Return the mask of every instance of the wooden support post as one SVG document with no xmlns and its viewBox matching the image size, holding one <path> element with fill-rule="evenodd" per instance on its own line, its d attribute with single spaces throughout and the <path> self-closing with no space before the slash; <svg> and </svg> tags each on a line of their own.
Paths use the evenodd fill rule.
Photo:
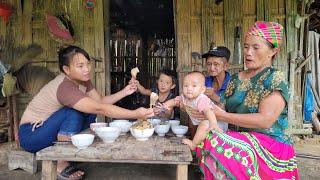
<svg viewBox="0 0 320 180">
<path fill-rule="evenodd" d="M 10 127 L 13 129 L 14 139 L 14 140 L 17 144 L 17 146 L 19 146 L 18 131 L 19 127 L 19 123 L 20 123 L 18 119 L 17 105 L 16 102 L 16 96 L 15 94 L 11 96 L 12 104 L 12 113 L 13 123 L 13 127 Z"/>
<path fill-rule="evenodd" d="M 294 51 L 290 53 L 289 74 L 289 91 L 290 95 L 288 105 L 288 119 L 290 124 L 289 125 L 288 133 L 291 134 L 293 134 L 293 128 L 296 124 L 295 119 L 294 104 L 294 95 L 295 95 L 294 91 L 295 79 L 295 75 L 294 70 L 295 72 L 296 63 L 295 61 L 297 57 L 297 53 L 298 52 Z"/>
<path fill-rule="evenodd" d="M 57 171 L 56 173 L 57 167 L 57 163 L 58 162 L 54 161 L 43 160 L 42 163 L 42 173 L 41 180 L 56 180 L 57 176 Z"/>
<path fill-rule="evenodd" d="M 10 170 L 14 170 L 20 168 L 32 174 L 36 173 L 37 169 L 37 162 L 33 153 L 30 153 L 23 150 L 13 150 L 15 151 L 10 151 L 8 154 L 8 169 Z"/>
<path fill-rule="evenodd" d="M 9 142 L 14 141 L 14 129 L 13 131 L 14 124 L 13 119 L 13 115 L 12 111 L 13 111 L 12 105 L 12 101 L 11 97 L 7 97 L 7 102 L 9 105 L 8 109 L 7 110 L 7 116 L 9 125 L 8 134 L 8 140 Z"/>
<path fill-rule="evenodd" d="M 186 164 L 178 164 L 176 168 L 176 180 L 187 180 L 188 178 L 188 165 Z"/>
</svg>

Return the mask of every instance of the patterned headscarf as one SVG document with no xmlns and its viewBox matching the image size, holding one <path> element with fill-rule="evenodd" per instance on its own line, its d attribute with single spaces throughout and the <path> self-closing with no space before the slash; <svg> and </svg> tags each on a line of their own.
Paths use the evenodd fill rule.
<svg viewBox="0 0 320 180">
<path fill-rule="evenodd" d="M 252 35 L 259 36 L 263 38 L 269 42 L 274 45 L 275 48 L 279 48 L 280 46 L 284 30 L 282 25 L 275 22 L 271 22 L 257 21 L 249 30 L 247 34 L 248 35 Z"/>
</svg>

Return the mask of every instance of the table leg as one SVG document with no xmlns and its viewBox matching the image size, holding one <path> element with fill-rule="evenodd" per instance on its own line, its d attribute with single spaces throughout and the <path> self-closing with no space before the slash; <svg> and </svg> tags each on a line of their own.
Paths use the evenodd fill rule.
<svg viewBox="0 0 320 180">
<path fill-rule="evenodd" d="M 176 168 L 176 180 L 187 180 L 188 178 L 188 165 L 186 164 L 178 164 Z"/>
<path fill-rule="evenodd" d="M 56 180 L 57 176 L 57 171 L 56 173 L 57 167 L 57 162 L 55 161 L 49 161 L 46 160 L 42 161 L 42 175 L 41 180 Z"/>
</svg>

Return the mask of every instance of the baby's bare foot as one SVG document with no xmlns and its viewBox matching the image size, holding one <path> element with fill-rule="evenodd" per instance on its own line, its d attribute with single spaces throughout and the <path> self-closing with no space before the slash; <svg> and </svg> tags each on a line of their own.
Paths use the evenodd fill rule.
<svg viewBox="0 0 320 180">
<path fill-rule="evenodd" d="M 196 144 L 194 144 L 192 140 L 186 139 L 182 139 L 182 143 L 188 145 L 191 150 L 195 150 L 196 146 Z"/>
</svg>

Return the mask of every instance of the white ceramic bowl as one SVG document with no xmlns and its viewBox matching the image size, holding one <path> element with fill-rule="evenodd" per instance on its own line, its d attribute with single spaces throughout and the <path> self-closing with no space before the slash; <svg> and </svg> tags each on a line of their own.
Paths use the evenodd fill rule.
<svg viewBox="0 0 320 180">
<path fill-rule="evenodd" d="M 77 147 L 79 149 L 84 149 L 91 145 L 92 144 L 94 139 L 94 135 L 90 134 L 79 134 L 71 136 L 71 140 L 73 145 Z"/>
<path fill-rule="evenodd" d="M 102 122 L 99 122 L 95 123 L 91 123 L 90 125 L 90 129 L 93 131 L 95 131 L 96 128 L 102 127 L 106 127 L 107 125 L 107 123 Z"/>
<path fill-rule="evenodd" d="M 131 126 L 132 126 L 132 123 L 128 121 L 112 121 L 114 122 L 110 122 L 109 125 L 111 127 L 116 127 L 120 128 L 121 132 L 120 136 L 121 135 L 124 135 L 129 131 Z"/>
<path fill-rule="evenodd" d="M 151 118 L 146 121 L 150 122 L 153 126 L 155 126 L 161 123 L 161 120 L 156 118 Z"/>
<path fill-rule="evenodd" d="M 170 126 L 173 127 L 171 126 L 176 126 L 180 124 L 180 121 L 178 120 L 169 120 Z"/>
<path fill-rule="evenodd" d="M 188 126 L 178 125 L 176 126 L 172 126 L 171 128 L 174 134 L 176 134 L 177 137 L 183 137 L 183 135 L 187 133 L 188 129 Z"/>
<path fill-rule="evenodd" d="M 99 137 L 103 140 L 103 142 L 107 143 L 111 143 L 115 141 L 117 139 L 121 132 L 120 128 L 116 127 L 99 127 L 101 128 L 97 128 L 95 131 Z"/>
<path fill-rule="evenodd" d="M 160 136 L 165 136 L 165 134 L 169 131 L 170 127 L 170 126 L 169 122 L 165 123 L 162 123 L 155 126 L 155 132 Z"/>
<path fill-rule="evenodd" d="M 121 119 L 115 119 L 111 122 L 129 122 L 129 120 Z"/>
<path fill-rule="evenodd" d="M 154 129 L 156 128 L 145 129 L 141 130 L 139 129 L 135 129 L 131 127 L 130 130 L 130 131 L 132 135 L 133 136 L 139 141 L 144 141 L 148 140 L 148 138 L 152 136 L 154 132 Z"/>
</svg>

